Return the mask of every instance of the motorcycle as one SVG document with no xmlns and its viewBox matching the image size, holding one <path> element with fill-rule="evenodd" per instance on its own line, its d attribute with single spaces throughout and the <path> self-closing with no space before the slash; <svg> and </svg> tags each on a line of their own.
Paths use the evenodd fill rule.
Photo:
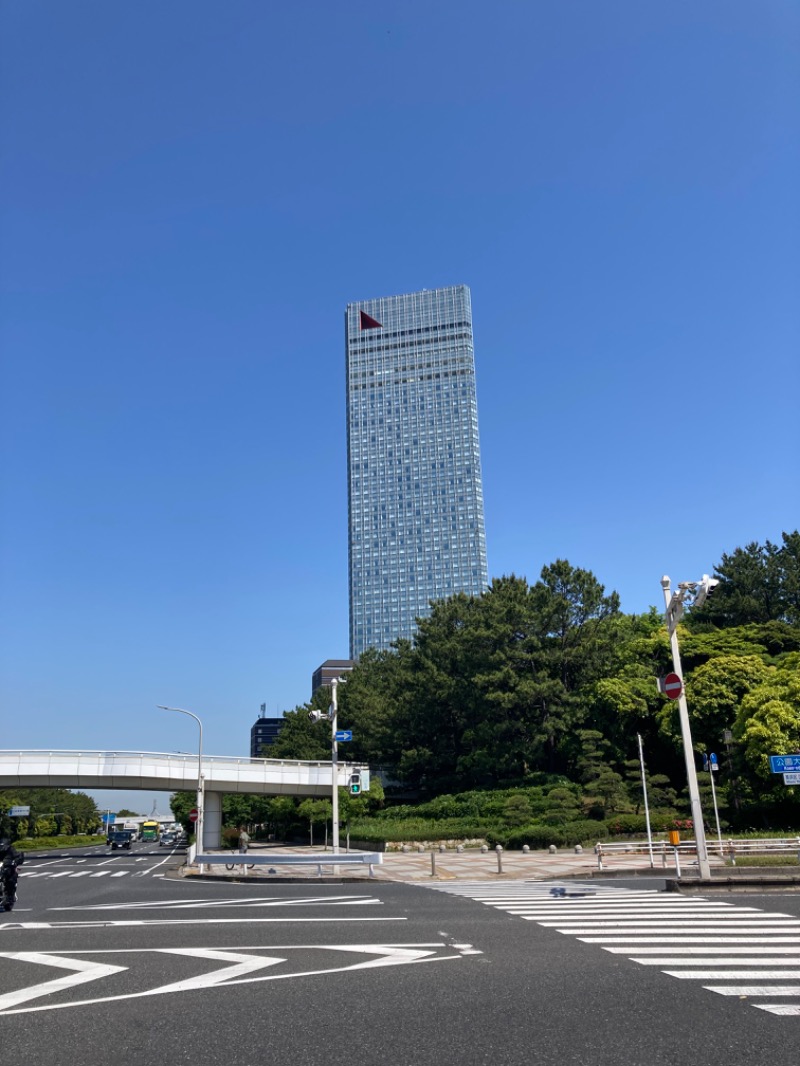
<svg viewBox="0 0 800 1066">
<path fill-rule="evenodd" d="M 3 862 L 0 872 L 0 909 L 4 912 L 10 912 L 17 901 L 16 889 L 18 878 L 18 874 L 16 864 L 12 862 Z"/>
</svg>

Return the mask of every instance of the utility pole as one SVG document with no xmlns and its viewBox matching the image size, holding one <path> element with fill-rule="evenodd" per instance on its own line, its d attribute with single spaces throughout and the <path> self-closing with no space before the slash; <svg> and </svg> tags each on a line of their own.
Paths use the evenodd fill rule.
<svg viewBox="0 0 800 1066">
<path fill-rule="evenodd" d="M 690 722 L 684 686 L 678 699 L 679 715 L 686 768 L 693 826 L 695 837 L 700 878 L 707 881 L 711 876 L 693 747 Z M 674 671 L 683 682 L 683 677 L 677 632 L 677 623 L 683 613 L 683 601 L 688 592 L 702 583 L 695 582 L 682 583 L 673 595 L 670 590 L 670 578 L 665 575 L 661 580 L 665 600 L 667 628 L 669 632 Z M 702 603 L 717 581 L 704 592 Z M 713 580 L 704 577 L 704 582 Z M 694 602 L 699 605 L 697 595 Z"/>
</svg>

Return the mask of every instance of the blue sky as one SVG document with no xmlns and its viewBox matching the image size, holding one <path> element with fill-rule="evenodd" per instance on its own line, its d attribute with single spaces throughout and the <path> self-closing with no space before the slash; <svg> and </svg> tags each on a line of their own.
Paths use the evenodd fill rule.
<svg viewBox="0 0 800 1066">
<path fill-rule="evenodd" d="M 155 709 L 162 702 L 199 713 L 210 754 L 248 754 L 249 729 L 263 701 L 273 714 L 308 700 L 314 667 L 348 653 L 343 313 L 346 302 L 462 282 L 472 287 L 489 574 L 537 574 L 558 556 L 592 570 L 632 613 L 660 603 L 660 576 L 694 580 L 738 546 L 797 528 L 800 244 L 800 9 L 795 2 L 479 2 L 471 0 L 267 3 L 11 0 L 0 7 L 0 280 L 2 284 L 0 432 L 1 747 L 194 750 L 195 723 Z"/>
</svg>

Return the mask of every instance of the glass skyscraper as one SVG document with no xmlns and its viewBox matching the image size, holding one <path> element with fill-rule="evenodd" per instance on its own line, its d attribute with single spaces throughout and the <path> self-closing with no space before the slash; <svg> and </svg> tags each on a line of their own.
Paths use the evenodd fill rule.
<svg viewBox="0 0 800 1066">
<path fill-rule="evenodd" d="M 349 539 L 350 657 L 356 660 L 367 647 L 388 648 L 394 639 L 413 635 L 416 618 L 429 615 L 429 601 L 447 598 L 458 592 L 478 595 L 488 586 L 470 293 L 464 285 L 348 304 L 345 317 L 347 392 Z"/>
</svg>

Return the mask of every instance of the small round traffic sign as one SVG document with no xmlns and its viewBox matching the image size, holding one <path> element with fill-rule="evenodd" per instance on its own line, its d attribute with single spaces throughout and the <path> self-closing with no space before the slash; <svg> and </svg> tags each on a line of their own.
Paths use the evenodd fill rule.
<svg viewBox="0 0 800 1066">
<path fill-rule="evenodd" d="M 664 677 L 663 690 L 667 697 L 674 700 L 679 698 L 683 690 L 682 681 L 679 675 L 675 673 L 669 673 Z"/>
<path fill-rule="evenodd" d="M 189 816 L 189 820 L 193 823 L 198 820 L 198 810 L 195 808 L 190 811 Z"/>
</svg>

